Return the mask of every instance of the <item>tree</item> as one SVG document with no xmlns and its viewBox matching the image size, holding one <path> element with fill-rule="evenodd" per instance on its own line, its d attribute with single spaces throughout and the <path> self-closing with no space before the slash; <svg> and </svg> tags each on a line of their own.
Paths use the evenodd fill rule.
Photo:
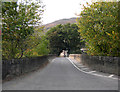
<svg viewBox="0 0 120 92">
<path fill-rule="evenodd" d="M 64 44 L 62 35 L 62 31 L 63 25 L 59 24 L 61 25 L 57 25 L 57 26 L 50 29 L 47 33 L 47 37 L 49 41 L 49 45 L 50 53 L 59 55 L 62 51 L 63 48 L 64 50 L 64 45 L 62 44 Z"/>
<path fill-rule="evenodd" d="M 91 55 L 96 55 L 113 56 L 120 56 L 120 33 L 118 29 L 118 10 L 119 10 L 118 6 L 118 2 L 95 2 L 90 5 L 87 3 L 88 6 L 84 6 L 84 8 L 80 15 L 80 19 L 78 19 L 78 24 L 80 29 L 79 31 L 81 34 L 82 39 L 84 39 L 86 43 L 86 45 L 88 49 L 87 53 Z"/>
<path fill-rule="evenodd" d="M 62 51 L 63 50 L 68 50 L 68 54 L 69 53 L 75 52 L 74 53 L 78 50 L 80 52 L 81 43 L 80 40 L 80 35 L 78 31 L 78 26 L 76 24 L 72 24 L 68 23 L 69 24 L 61 25 L 61 24 L 56 26 L 56 27 L 51 28 L 47 33 L 48 38 L 49 42 L 49 44 L 50 52 L 55 54 L 60 55 L 60 54 Z"/>
<path fill-rule="evenodd" d="M 49 51 L 48 46 L 49 42 L 46 38 L 45 33 L 43 30 L 44 30 L 44 27 L 39 27 L 37 28 L 36 28 L 35 32 L 30 36 L 29 36 L 25 42 L 25 44 L 28 46 L 24 49 L 26 49 L 24 52 L 24 56 L 27 57 L 37 56 L 48 55 Z"/>
<path fill-rule="evenodd" d="M 18 3 L 16 2 L 3 2 L 2 5 L 3 5 L 2 8 L 2 22 L 3 20 L 2 29 L 2 39 L 3 43 L 2 45 L 3 49 L 2 47 L 3 53 L 3 58 L 8 59 L 17 58 L 19 58 L 15 56 L 19 53 L 21 56 L 18 57 L 22 57 L 23 55 L 24 50 L 25 52 L 24 48 L 28 46 L 24 44 L 24 43 L 28 37 L 34 33 L 34 26 L 40 24 L 41 20 L 41 16 L 43 12 L 43 6 L 40 1 L 34 1 L 34 2 L 30 0 L 25 0 L 27 1 L 22 1 Z"/>
</svg>

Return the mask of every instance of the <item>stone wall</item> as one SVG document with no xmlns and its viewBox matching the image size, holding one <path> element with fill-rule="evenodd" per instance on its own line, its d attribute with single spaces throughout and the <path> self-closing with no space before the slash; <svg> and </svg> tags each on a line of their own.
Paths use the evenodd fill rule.
<svg viewBox="0 0 120 92">
<path fill-rule="evenodd" d="M 71 54 L 70 57 L 77 60 L 79 62 L 80 62 L 86 66 L 94 70 L 96 70 L 102 72 L 113 74 L 120 75 L 120 57 L 116 57 L 102 56 L 89 56 L 85 54 Z"/>
<path fill-rule="evenodd" d="M 6 60 L 2 60 L 2 77 L 3 81 L 6 77 L 10 76 L 15 77 L 13 76 L 17 76 L 33 71 L 39 69 L 39 68 L 44 66 L 45 64 L 49 63 L 49 60 L 47 59 L 53 58 L 56 56 L 54 55 L 50 55 L 48 56 L 44 56 L 36 57 L 26 58 L 18 59 Z"/>
</svg>

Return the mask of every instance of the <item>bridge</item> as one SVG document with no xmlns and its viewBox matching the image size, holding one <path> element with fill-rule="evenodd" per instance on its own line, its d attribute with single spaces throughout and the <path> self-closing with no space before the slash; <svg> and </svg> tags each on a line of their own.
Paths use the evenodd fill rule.
<svg viewBox="0 0 120 92">
<path fill-rule="evenodd" d="M 3 83 L 2 88 L 3 86 L 3 90 L 118 90 L 118 80 L 116 78 L 112 78 L 112 76 L 107 77 L 106 78 L 104 73 L 100 76 L 98 76 L 94 74 L 86 73 L 82 71 L 80 71 L 80 69 L 74 65 L 74 60 L 67 57 L 57 57 L 53 59 L 52 59 L 48 65 L 42 69 L 40 69 L 31 73 L 24 75 L 21 76 L 9 81 Z"/>
</svg>

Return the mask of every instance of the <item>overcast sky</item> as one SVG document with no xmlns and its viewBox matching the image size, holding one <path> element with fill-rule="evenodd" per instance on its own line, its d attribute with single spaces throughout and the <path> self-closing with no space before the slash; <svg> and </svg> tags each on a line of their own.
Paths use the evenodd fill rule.
<svg viewBox="0 0 120 92">
<path fill-rule="evenodd" d="M 74 14 L 79 14 L 81 12 L 81 8 L 80 4 L 85 4 L 85 2 L 89 2 L 92 0 L 42 0 L 43 4 L 47 6 L 45 6 L 45 11 L 43 15 L 43 24 L 51 23 L 51 22 L 61 19 L 65 18 L 78 17 Z"/>
</svg>

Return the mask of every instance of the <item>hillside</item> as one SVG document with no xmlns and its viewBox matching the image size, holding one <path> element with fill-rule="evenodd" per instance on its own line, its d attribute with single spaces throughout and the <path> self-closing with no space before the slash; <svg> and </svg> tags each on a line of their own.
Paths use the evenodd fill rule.
<svg viewBox="0 0 120 92">
<path fill-rule="evenodd" d="M 63 19 L 55 21 L 51 23 L 49 23 L 43 26 L 45 26 L 45 29 L 50 29 L 50 28 L 55 26 L 59 24 L 61 24 L 72 23 L 70 24 L 76 23 L 76 19 L 78 18 L 72 18 L 68 19 Z"/>
</svg>

